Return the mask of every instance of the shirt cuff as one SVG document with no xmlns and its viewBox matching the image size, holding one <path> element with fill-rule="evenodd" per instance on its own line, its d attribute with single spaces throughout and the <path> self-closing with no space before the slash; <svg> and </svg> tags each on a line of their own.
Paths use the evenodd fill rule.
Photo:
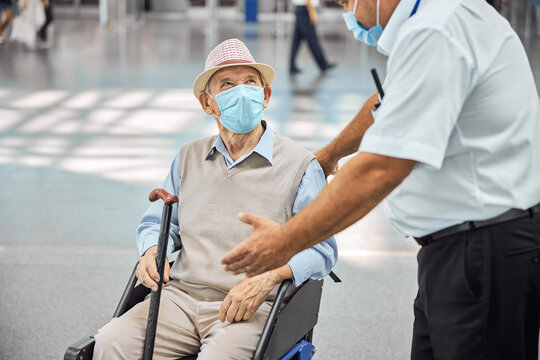
<svg viewBox="0 0 540 360">
<path fill-rule="evenodd" d="M 140 256 L 143 256 L 149 248 L 154 247 L 152 246 L 157 246 L 157 239 L 155 242 L 151 240 L 145 240 L 143 243 L 142 247 L 140 250 Z"/>
<path fill-rule="evenodd" d="M 404 159 L 414 160 L 432 166 L 437 169 L 441 169 L 445 154 L 435 147 L 414 141 L 400 139 L 366 134 L 362 140 L 359 149 L 360 152 L 366 152 Z"/>
<path fill-rule="evenodd" d="M 158 246 L 158 240 L 159 234 L 150 234 L 154 236 L 146 236 L 146 238 L 148 238 L 143 240 L 142 248 L 140 250 L 140 256 L 143 256 L 148 249 L 154 246 Z M 174 240 L 170 235 L 168 240 L 167 247 L 167 253 L 166 253 L 168 261 L 172 261 L 174 260 L 171 255 L 172 255 L 174 248 Z M 144 235 L 143 238 L 145 238 Z"/>
<path fill-rule="evenodd" d="M 290 259 L 288 263 L 291 269 L 293 276 L 293 282 L 296 287 L 300 286 L 302 283 L 310 278 L 312 271 L 312 267 L 310 263 L 310 256 L 306 256 L 306 254 L 299 253 Z M 306 250 L 311 250 L 310 248 Z"/>
</svg>

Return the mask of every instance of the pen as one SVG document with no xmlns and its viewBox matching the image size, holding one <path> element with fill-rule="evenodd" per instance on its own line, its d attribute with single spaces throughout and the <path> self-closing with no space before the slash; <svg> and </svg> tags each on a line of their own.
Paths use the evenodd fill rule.
<svg viewBox="0 0 540 360">
<path fill-rule="evenodd" d="M 371 71 L 374 81 L 378 91 L 380 100 L 382 100 L 384 96 L 384 92 L 378 76 L 377 72 L 375 68 L 372 68 Z M 376 109 L 382 104 L 380 102 L 377 102 L 374 106 L 376 111 Z"/>
</svg>

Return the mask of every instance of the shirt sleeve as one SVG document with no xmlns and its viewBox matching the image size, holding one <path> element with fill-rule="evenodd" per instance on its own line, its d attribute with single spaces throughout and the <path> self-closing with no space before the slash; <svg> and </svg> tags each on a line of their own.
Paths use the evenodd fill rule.
<svg viewBox="0 0 540 360">
<path fill-rule="evenodd" d="M 141 257 L 150 247 L 158 245 L 161 217 L 163 208 L 163 201 L 156 201 L 151 203 L 147 210 L 143 215 L 136 232 L 137 244 Z M 176 245 L 180 243 L 178 216 L 178 205 L 174 204 L 172 210 L 171 221 L 169 233 L 169 238 L 167 250 L 167 258 L 172 262 L 171 255 Z M 171 166 L 170 171 L 163 184 L 163 189 L 172 194 L 179 196 L 178 192 L 180 179 L 179 170 L 179 154 L 174 159 Z"/>
<path fill-rule="evenodd" d="M 336 262 L 338 254 L 336 240 L 332 237 L 320 243 L 295 255 L 288 263 L 293 273 L 293 279 L 295 286 L 300 286 L 306 279 L 316 279 L 321 278 L 329 274 Z M 297 213 L 317 197 L 326 184 L 324 173 L 318 162 L 314 159 L 308 165 L 299 186 L 293 206 L 293 215 Z"/>
<path fill-rule="evenodd" d="M 374 113 L 374 124 L 366 131 L 360 146 L 360 151 L 413 160 L 441 169 L 450 137 L 454 129 L 464 103 L 474 82 L 475 72 L 472 61 L 460 45 L 448 35 L 432 29 L 421 29 L 408 34 L 397 44 L 387 64 L 387 76 L 384 86 L 385 96 L 380 106 Z"/>
</svg>

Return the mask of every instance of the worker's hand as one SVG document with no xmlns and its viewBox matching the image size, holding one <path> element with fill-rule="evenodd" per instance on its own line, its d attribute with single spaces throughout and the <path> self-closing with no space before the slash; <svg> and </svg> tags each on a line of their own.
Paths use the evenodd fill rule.
<svg viewBox="0 0 540 360">
<path fill-rule="evenodd" d="M 238 218 L 243 222 L 252 226 L 253 230 L 250 236 L 222 258 L 221 262 L 225 267 L 225 271 L 230 271 L 236 274 L 245 273 L 250 277 L 278 267 L 285 264 L 296 253 L 292 244 L 283 238 L 282 229 L 280 225 L 265 218 L 253 214 L 239 213 Z"/>
<path fill-rule="evenodd" d="M 50 0 L 42 0 L 44 8 L 48 8 L 50 5 Z"/>
<path fill-rule="evenodd" d="M 26 0 L 23 1 L 22 10 L 26 10 L 28 7 L 28 1 Z"/>
<path fill-rule="evenodd" d="M 158 283 L 160 278 L 158 273 L 156 261 L 157 251 L 157 246 L 152 246 L 154 247 L 149 248 L 145 253 L 139 260 L 136 271 L 136 276 L 139 281 L 145 286 L 156 292 L 158 288 L 157 282 Z M 163 278 L 163 282 L 165 283 L 169 281 L 169 277 L 170 265 L 166 259 L 165 264 Z"/>
<path fill-rule="evenodd" d="M 314 8 L 313 8 L 309 11 L 309 15 L 310 21 L 312 25 L 316 25 L 318 22 L 318 17 L 316 12 Z"/>
<path fill-rule="evenodd" d="M 323 147 L 315 152 L 316 159 L 320 165 L 326 177 L 330 175 L 334 175 L 339 169 L 339 165 L 338 160 L 331 158 L 328 153 L 327 147 Z"/>
<path fill-rule="evenodd" d="M 276 271 L 270 271 L 253 277 L 247 278 L 231 289 L 226 297 L 221 304 L 219 312 L 219 320 L 223 322 L 227 321 L 231 322 L 248 321 L 251 317 L 265 300 L 276 284 L 282 280 L 277 276 Z"/>
</svg>

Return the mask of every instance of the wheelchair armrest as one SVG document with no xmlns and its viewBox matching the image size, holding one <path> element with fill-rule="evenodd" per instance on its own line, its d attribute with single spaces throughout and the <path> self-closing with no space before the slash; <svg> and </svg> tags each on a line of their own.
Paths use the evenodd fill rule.
<svg viewBox="0 0 540 360">
<path fill-rule="evenodd" d="M 138 261 L 132 272 L 118 305 L 112 317 L 118 317 L 125 313 L 130 299 L 133 293 L 133 291 L 137 282 L 136 271 Z"/>
<path fill-rule="evenodd" d="M 290 287 L 294 286 L 292 280 L 288 279 L 281 283 L 267 320 L 263 329 L 260 340 L 257 347 L 255 351 L 253 360 L 261 360 L 264 352 L 267 346 L 274 328 L 277 317 L 282 306 L 287 292 Z"/>
<path fill-rule="evenodd" d="M 77 342 L 68 347 L 66 351 L 64 356 L 64 360 L 92 360 L 95 341 L 93 336 L 86 336 Z"/>
<path fill-rule="evenodd" d="M 277 295 L 262 333 L 261 338 L 254 354 L 254 360 L 273 359 L 277 359 L 296 344 L 300 339 L 309 337 L 318 319 L 318 314 L 322 292 L 323 279 L 318 280 L 310 280 L 297 289 L 293 296 L 283 308 L 286 292 L 294 285 L 292 280 L 286 280 L 280 286 Z"/>
</svg>

